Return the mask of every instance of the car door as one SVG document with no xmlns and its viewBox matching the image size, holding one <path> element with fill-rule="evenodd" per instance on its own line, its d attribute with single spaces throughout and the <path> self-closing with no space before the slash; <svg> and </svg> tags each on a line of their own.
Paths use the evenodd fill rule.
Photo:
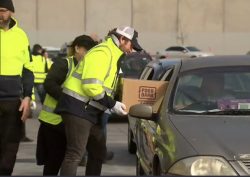
<svg viewBox="0 0 250 177">
<path fill-rule="evenodd" d="M 153 163 L 153 158 L 155 154 L 155 142 L 156 138 L 159 138 L 157 134 L 157 129 L 158 123 L 153 121 L 147 120 L 143 120 L 143 118 L 140 122 L 140 123 L 137 130 L 138 130 L 140 145 L 140 153 L 141 158 L 146 166 L 148 167 L 146 168 L 150 168 L 152 161 Z M 169 81 L 172 75 L 174 67 L 173 65 L 168 65 L 170 66 L 165 66 L 161 71 L 155 72 L 157 71 L 153 72 L 156 74 L 152 77 L 152 80 L 158 80 L 165 81 Z"/>
<path fill-rule="evenodd" d="M 143 146 L 140 146 L 142 141 L 141 136 L 141 121 L 143 120 L 139 119 L 138 119 L 130 117 L 129 120 L 129 125 L 131 130 L 132 130 L 137 147 L 137 152 L 141 152 L 141 147 Z M 141 80 L 151 80 L 149 79 L 153 76 L 151 75 L 153 74 L 155 69 L 154 68 L 150 66 L 146 66 L 142 73 L 140 77 Z"/>
</svg>

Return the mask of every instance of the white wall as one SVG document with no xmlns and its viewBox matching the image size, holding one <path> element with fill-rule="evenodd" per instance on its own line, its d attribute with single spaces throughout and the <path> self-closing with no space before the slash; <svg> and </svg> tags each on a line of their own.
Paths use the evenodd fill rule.
<svg viewBox="0 0 250 177">
<path fill-rule="evenodd" d="M 16 11 L 15 16 L 18 20 L 21 27 L 29 34 L 31 46 L 35 43 L 39 43 L 45 46 L 52 46 L 59 47 L 65 42 L 71 41 L 76 35 L 96 33 L 102 38 L 106 35 L 109 30 L 120 25 L 132 25 L 139 33 L 139 40 L 144 48 L 152 53 L 162 50 L 171 45 L 183 44 L 186 45 L 194 45 L 204 50 L 213 52 L 216 54 L 245 54 L 250 48 L 250 23 L 247 22 L 250 15 L 250 0 L 70 0 L 13 0 Z"/>
</svg>

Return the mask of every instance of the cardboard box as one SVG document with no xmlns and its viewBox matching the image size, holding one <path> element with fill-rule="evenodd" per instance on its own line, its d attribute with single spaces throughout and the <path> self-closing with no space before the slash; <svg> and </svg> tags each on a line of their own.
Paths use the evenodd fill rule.
<svg viewBox="0 0 250 177">
<path fill-rule="evenodd" d="M 130 107 L 130 106 L 136 104 L 140 103 L 141 104 L 148 104 L 153 106 L 153 110 L 154 112 L 158 112 L 158 110 L 161 104 L 166 91 L 167 85 L 168 87 L 168 82 L 166 81 L 158 81 L 144 80 L 130 79 L 124 78 L 122 82 L 123 87 L 122 88 L 122 101 L 126 106 L 128 112 Z"/>
</svg>

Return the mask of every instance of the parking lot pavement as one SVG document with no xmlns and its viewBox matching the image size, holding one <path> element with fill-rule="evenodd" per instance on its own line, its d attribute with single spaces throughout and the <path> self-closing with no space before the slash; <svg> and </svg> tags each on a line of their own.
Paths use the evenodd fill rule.
<svg viewBox="0 0 250 177">
<path fill-rule="evenodd" d="M 127 122 L 121 123 L 108 123 L 108 149 L 113 151 L 115 156 L 113 160 L 109 161 L 103 165 L 102 175 L 117 176 L 135 176 L 135 155 L 128 154 L 127 147 Z M 27 136 L 33 140 L 32 142 L 21 142 L 18 153 L 16 162 L 13 173 L 14 176 L 42 176 L 42 166 L 37 166 L 35 158 L 36 144 L 36 138 L 39 125 L 39 121 L 35 118 L 33 118 L 26 121 L 26 132 Z M 78 167 L 78 171 L 77 175 L 84 175 L 85 167 Z"/>
</svg>

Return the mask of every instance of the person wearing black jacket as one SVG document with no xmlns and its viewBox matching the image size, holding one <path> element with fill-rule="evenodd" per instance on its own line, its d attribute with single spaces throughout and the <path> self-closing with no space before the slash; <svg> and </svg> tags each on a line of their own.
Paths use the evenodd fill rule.
<svg viewBox="0 0 250 177">
<path fill-rule="evenodd" d="M 40 126 L 38 132 L 37 145 L 36 156 L 38 165 L 44 165 L 43 175 L 57 175 L 59 171 L 62 162 L 64 158 L 66 146 L 66 140 L 64 126 L 61 116 L 54 113 L 54 108 L 56 107 L 57 101 L 60 97 L 62 93 L 62 86 L 64 82 L 74 69 L 79 61 L 82 59 L 89 49 L 96 45 L 96 42 L 90 37 L 86 35 L 83 35 L 76 37 L 70 47 L 71 47 L 72 55 L 66 59 L 61 59 L 56 61 L 52 65 L 47 75 L 44 83 L 44 87 L 47 93 L 42 109 L 39 115 Z"/>
<path fill-rule="evenodd" d="M 1 0 L 0 3 L 0 175 L 4 175 L 7 176 L 12 174 L 16 159 L 16 156 L 20 142 L 21 136 L 22 124 L 28 117 L 30 113 L 30 103 L 33 85 L 34 83 L 34 78 L 32 70 L 32 60 L 29 47 L 29 41 L 25 32 L 17 26 L 17 21 L 12 17 L 12 13 L 14 13 L 14 6 L 11 0 Z"/>
</svg>

